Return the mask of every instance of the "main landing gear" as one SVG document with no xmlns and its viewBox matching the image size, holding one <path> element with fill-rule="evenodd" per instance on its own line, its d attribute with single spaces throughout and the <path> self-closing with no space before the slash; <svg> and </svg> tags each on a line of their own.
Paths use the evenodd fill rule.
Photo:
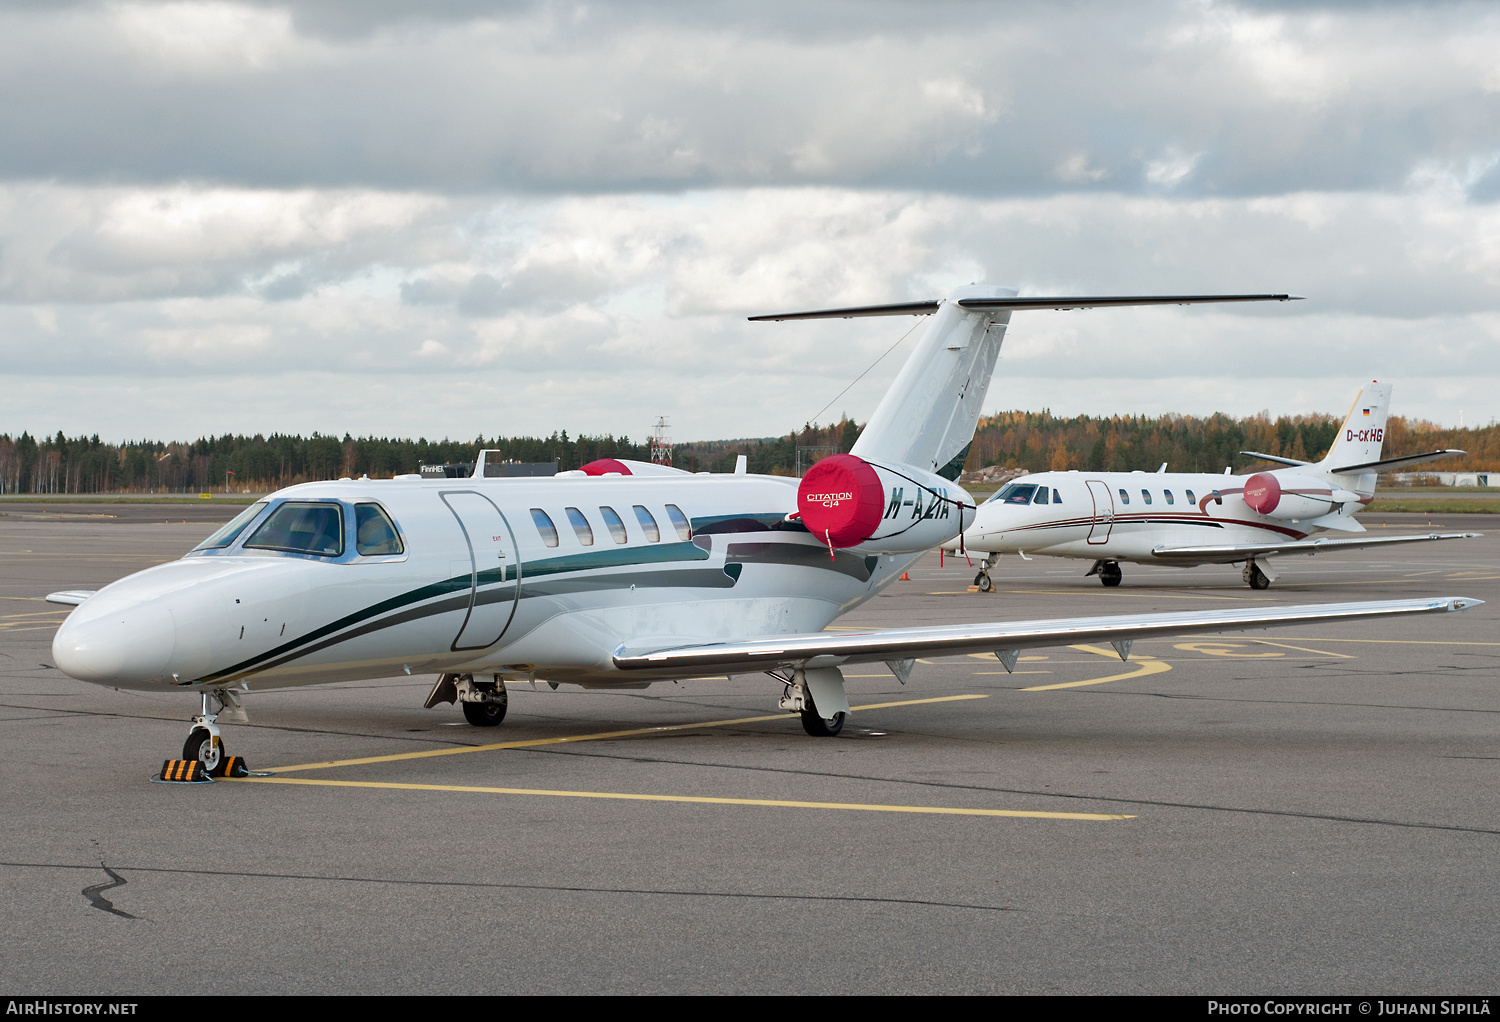
<svg viewBox="0 0 1500 1022">
<path fill-rule="evenodd" d="M 442 674 L 424 704 L 424 708 L 431 708 L 441 702 L 459 702 L 462 706 L 465 718 L 472 725 L 482 727 L 498 726 L 503 720 L 508 708 L 508 694 L 500 675 L 495 675 L 493 681 L 477 682 L 472 674 Z"/>
<path fill-rule="evenodd" d="M 1263 568 L 1252 559 L 1247 561 L 1241 575 L 1246 582 L 1253 590 L 1266 590 L 1279 575 L 1267 568 Z"/>
<path fill-rule="evenodd" d="M 1102 584 L 1106 587 L 1116 587 L 1120 585 L 1123 575 L 1122 571 L 1118 563 L 1110 560 L 1097 560 L 1085 576 L 1098 575 Z"/>
<path fill-rule="evenodd" d="M 814 737 L 835 737 L 842 729 L 850 711 L 844 690 L 842 674 L 837 668 L 797 669 L 789 676 L 780 672 L 771 674 L 786 686 L 778 705 L 781 709 L 798 712 L 805 732 Z"/>
<path fill-rule="evenodd" d="M 979 571 L 974 578 L 973 585 L 981 592 L 991 592 L 994 588 L 989 572 L 994 567 L 998 560 L 998 554 L 992 553 L 984 558 Z"/>
</svg>

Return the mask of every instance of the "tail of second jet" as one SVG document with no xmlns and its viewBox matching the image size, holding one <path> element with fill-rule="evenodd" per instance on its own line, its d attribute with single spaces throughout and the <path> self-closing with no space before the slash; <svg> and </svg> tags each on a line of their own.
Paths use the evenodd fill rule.
<svg viewBox="0 0 1500 1022">
<path fill-rule="evenodd" d="M 1338 471 L 1357 466 L 1366 466 L 1380 461 L 1391 393 L 1391 384 L 1372 381 L 1361 389 L 1332 445 L 1318 467 L 1328 471 Z"/>
</svg>

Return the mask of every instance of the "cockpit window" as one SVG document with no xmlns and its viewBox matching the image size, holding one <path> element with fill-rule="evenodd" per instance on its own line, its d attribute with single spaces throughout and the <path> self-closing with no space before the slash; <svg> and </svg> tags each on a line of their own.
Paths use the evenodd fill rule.
<svg viewBox="0 0 1500 1022">
<path fill-rule="evenodd" d="M 1001 490 L 993 499 L 998 503 L 1029 504 L 1037 487 L 1033 484 L 1011 483 Z"/>
<path fill-rule="evenodd" d="M 255 503 L 243 511 L 194 548 L 194 550 L 222 549 L 232 544 L 245 527 L 267 506 L 266 500 Z"/>
<path fill-rule="evenodd" d="M 1056 488 L 1052 488 L 1052 504 L 1061 504 L 1062 500 L 1059 492 Z"/>
<path fill-rule="evenodd" d="M 666 504 L 665 509 L 669 519 L 675 528 L 681 540 L 685 542 L 692 541 L 692 530 L 689 521 L 680 509 L 675 504 Z"/>
<path fill-rule="evenodd" d="M 362 503 L 355 506 L 356 526 L 356 549 L 358 554 L 368 556 L 404 554 L 404 547 L 393 523 L 382 507 L 372 503 Z"/>
<path fill-rule="evenodd" d="M 1033 501 L 1034 504 L 1049 504 L 1049 488 L 1045 486 L 1039 486 Z"/>
<path fill-rule="evenodd" d="M 592 546 L 594 542 L 592 528 L 583 513 L 577 507 L 568 507 L 564 509 L 570 522 L 573 526 L 579 542 L 585 546 Z"/>
<path fill-rule="evenodd" d="M 340 556 L 344 549 L 342 510 L 339 504 L 320 502 L 316 503 L 288 502 L 278 506 L 245 544 L 246 549 L 264 549 L 327 556 Z"/>
</svg>

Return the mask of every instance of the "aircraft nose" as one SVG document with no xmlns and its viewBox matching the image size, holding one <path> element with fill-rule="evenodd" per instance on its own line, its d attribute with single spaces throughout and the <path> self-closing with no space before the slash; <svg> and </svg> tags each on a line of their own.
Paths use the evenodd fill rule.
<svg viewBox="0 0 1500 1022">
<path fill-rule="evenodd" d="M 168 608 L 150 604 L 90 614 L 85 603 L 65 621 L 55 636 L 52 649 L 54 661 L 66 674 L 77 679 L 102 684 L 125 685 L 162 680 L 170 661 L 175 641 L 175 622 Z"/>
</svg>

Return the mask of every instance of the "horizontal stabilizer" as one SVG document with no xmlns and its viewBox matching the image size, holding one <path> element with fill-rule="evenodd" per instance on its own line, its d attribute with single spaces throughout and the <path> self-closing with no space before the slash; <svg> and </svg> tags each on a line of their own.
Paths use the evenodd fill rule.
<svg viewBox="0 0 1500 1022">
<path fill-rule="evenodd" d="M 848 633 L 814 633 L 659 649 L 620 646 L 613 655 L 614 665 L 622 671 L 643 671 L 659 676 L 705 672 L 743 673 L 802 667 L 817 667 L 1098 642 L 1124 642 L 1151 637 L 1264 628 L 1283 625 L 1465 610 L 1484 602 L 1462 597 L 1431 598 L 1164 613 L 917 627 Z"/>
<path fill-rule="evenodd" d="M 1338 467 L 1331 470 L 1337 473 L 1385 472 L 1394 469 L 1467 454 L 1466 450 L 1446 449 L 1426 453 Z"/>
<path fill-rule="evenodd" d="M 1419 535 L 1374 537 L 1364 534 L 1359 538 L 1337 539 L 1290 540 L 1282 543 L 1172 547 L 1158 546 L 1151 552 L 1154 558 L 1186 564 L 1231 563 L 1255 556 L 1269 556 L 1281 554 L 1313 554 L 1323 551 L 1440 540 L 1476 538 L 1483 534 L 1474 533 L 1432 533 Z"/>
<path fill-rule="evenodd" d="M 1240 455 L 1256 458 L 1262 460 L 1289 466 L 1303 466 L 1313 464 L 1312 462 L 1304 461 L 1250 451 L 1239 451 Z"/>
<path fill-rule="evenodd" d="M 1302 296 L 1287 294 L 1243 294 L 1239 295 L 1113 296 L 973 298 L 960 299 L 955 303 L 964 309 L 980 311 L 1053 309 L 1064 310 L 1087 308 L 1302 300 Z M 749 321 L 778 321 L 934 314 L 942 303 L 938 300 L 778 314 L 771 314 L 749 317 Z"/>
<path fill-rule="evenodd" d="M 45 598 L 46 602 L 75 606 L 81 604 L 94 595 L 97 591 L 72 590 L 48 594 Z"/>
</svg>

